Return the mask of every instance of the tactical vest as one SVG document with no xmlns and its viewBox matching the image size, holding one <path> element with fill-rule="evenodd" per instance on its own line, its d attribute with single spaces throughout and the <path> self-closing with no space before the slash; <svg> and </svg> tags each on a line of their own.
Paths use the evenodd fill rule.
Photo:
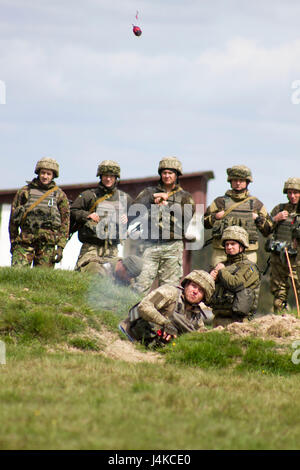
<svg viewBox="0 0 300 470">
<path fill-rule="evenodd" d="M 57 199 L 58 191 L 55 191 L 46 197 L 37 205 L 31 210 L 27 214 L 25 219 L 22 223 L 22 229 L 29 230 L 34 232 L 42 228 L 43 229 L 57 230 L 61 225 L 61 216 L 57 204 Z M 48 191 L 37 188 L 30 188 L 28 200 L 24 206 L 25 212 L 29 209 L 32 204 L 33 204 Z"/>
<path fill-rule="evenodd" d="M 294 227 L 294 223 L 296 215 L 296 211 L 288 214 L 287 220 L 283 220 L 279 222 L 275 229 L 274 234 L 274 239 L 277 241 L 286 241 L 287 243 L 291 243 L 292 241 L 292 231 Z M 281 203 L 279 212 L 285 210 L 286 206 L 286 204 L 282 204 Z"/>
<path fill-rule="evenodd" d="M 255 200 L 251 199 L 239 205 L 239 206 L 232 210 L 228 216 L 223 220 L 227 221 L 227 226 L 231 226 L 236 225 L 243 227 L 248 233 L 249 237 L 249 244 L 254 243 L 258 241 L 258 236 L 257 229 L 254 222 L 253 217 L 253 207 L 254 201 Z M 225 195 L 224 199 L 225 201 L 225 212 L 235 203 L 230 196 Z"/>
<path fill-rule="evenodd" d="M 151 237 L 151 232 L 153 233 L 153 229 L 151 230 L 151 225 L 155 224 L 157 228 L 157 234 L 159 239 L 172 239 L 179 240 L 184 238 L 184 231 L 189 222 L 193 215 L 192 204 L 190 208 L 187 207 L 185 212 L 182 203 L 183 196 L 187 193 L 183 189 L 179 187 L 177 191 L 170 195 L 169 199 L 167 201 L 167 205 L 155 206 L 157 210 L 154 217 L 149 217 L 149 232 L 148 236 Z M 153 193 L 163 191 L 153 187 Z M 189 220 L 185 220 L 187 217 Z"/>
<path fill-rule="evenodd" d="M 256 246 L 251 247 L 251 245 L 257 245 L 258 239 L 258 234 L 256 226 L 253 219 L 253 198 L 244 202 L 242 202 L 227 215 L 227 216 L 220 220 L 215 222 L 212 230 L 213 246 L 217 248 L 223 248 L 221 241 L 222 235 L 224 231 L 227 227 L 235 225 L 243 227 L 247 232 L 249 236 L 249 241 L 250 249 L 256 249 Z M 224 211 L 226 211 L 232 206 L 237 203 L 229 196 L 225 194 L 224 199 L 225 206 Z"/>
<path fill-rule="evenodd" d="M 235 291 L 228 290 L 220 283 L 216 283 L 216 288 L 210 303 L 215 314 L 216 311 L 218 315 L 230 316 L 231 311 L 242 316 L 247 316 L 255 311 L 257 307 L 260 287 L 260 283 L 254 284 L 247 287 L 243 286 Z M 234 275 L 239 271 L 242 265 L 233 264 L 226 267 L 230 274 Z M 251 261 L 244 259 L 242 264 L 255 265 Z M 256 265 L 254 269 L 257 269 Z"/>
</svg>

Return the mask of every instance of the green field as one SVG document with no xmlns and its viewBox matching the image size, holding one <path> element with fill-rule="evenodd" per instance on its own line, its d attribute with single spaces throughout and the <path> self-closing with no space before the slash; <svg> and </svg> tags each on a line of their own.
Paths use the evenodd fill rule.
<svg viewBox="0 0 300 470">
<path fill-rule="evenodd" d="M 126 289 L 113 287 L 108 281 L 101 281 L 79 273 L 56 270 L 1 268 L 0 273 L 0 338 L 6 345 L 6 364 L 0 365 L 0 450 L 61 449 L 83 450 L 108 449 L 125 450 L 182 449 L 300 449 L 299 401 L 300 365 L 292 363 L 292 344 L 281 345 L 258 338 L 234 338 L 225 332 L 211 331 L 203 335 L 197 334 L 183 336 L 156 354 L 154 363 L 147 360 L 148 353 L 140 346 L 134 346 L 123 339 L 117 328 L 119 320 L 125 316 L 129 306 L 137 301 L 138 297 Z M 135 361 L 126 356 L 116 358 L 105 353 L 105 334 L 116 339 L 145 360 Z"/>
</svg>

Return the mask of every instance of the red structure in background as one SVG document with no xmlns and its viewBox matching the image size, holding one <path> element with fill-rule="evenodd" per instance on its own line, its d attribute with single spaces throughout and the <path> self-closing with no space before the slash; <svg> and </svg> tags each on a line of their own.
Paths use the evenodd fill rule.
<svg viewBox="0 0 300 470">
<path fill-rule="evenodd" d="M 214 175 L 212 171 L 206 172 L 198 172 L 186 174 L 180 177 L 180 186 L 191 193 L 196 204 L 203 204 L 206 210 L 206 202 L 207 186 L 208 180 L 213 179 Z M 146 187 L 155 185 L 158 181 L 158 176 L 154 177 L 150 177 L 124 180 L 120 180 L 118 187 L 129 194 L 134 198 Z M 62 185 L 58 184 L 65 193 L 70 201 L 74 201 L 79 194 L 85 190 L 97 187 L 98 181 L 95 182 L 82 184 Z M 15 188 L 11 190 L 4 190 L 0 191 L 0 204 L 11 204 L 17 191 Z M 184 258 L 183 262 L 184 270 L 184 275 L 190 272 L 191 260 L 192 251 L 184 250 Z"/>
</svg>

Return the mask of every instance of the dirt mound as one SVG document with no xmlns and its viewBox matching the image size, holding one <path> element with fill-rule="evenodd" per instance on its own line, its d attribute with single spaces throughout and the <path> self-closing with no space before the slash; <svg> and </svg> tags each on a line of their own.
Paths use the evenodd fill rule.
<svg viewBox="0 0 300 470">
<path fill-rule="evenodd" d="M 268 340 L 272 340 L 281 344 L 285 344 L 297 339 L 300 339 L 300 320 L 289 314 L 278 315 L 272 314 L 267 314 L 251 321 L 250 322 L 246 321 L 242 323 L 235 322 L 223 328 L 233 334 L 241 337 L 250 336 L 260 337 L 261 339 Z M 222 326 L 217 328 L 223 330 Z"/>
</svg>

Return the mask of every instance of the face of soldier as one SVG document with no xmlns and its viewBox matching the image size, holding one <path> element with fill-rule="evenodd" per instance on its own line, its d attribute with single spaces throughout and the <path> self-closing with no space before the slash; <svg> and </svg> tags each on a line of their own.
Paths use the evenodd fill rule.
<svg viewBox="0 0 300 470">
<path fill-rule="evenodd" d="M 287 196 L 290 203 L 294 205 L 298 204 L 300 197 L 300 191 L 299 191 L 292 189 L 288 189 L 287 192 Z"/>
<path fill-rule="evenodd" d="M 197 304 L 201 302 L 204 298 L 205 294 L 205 291 L 197 284 L 192 281 L 189 281 L 185 286 L 184 291 L 184 295 L 186 300 L 191 304 Z"/>
<path fill-rule="evenodd" d="M 116 176 L 112 175 L 102 175 L 101 177 L 101 181 L 103 185 L 107 188 L 109 188 L 113 187 L 116 181 Z"/>
<path fill-rule="evenodd" d="M 240 191 L 245 190 L 247 187 L 247 180 L 245 179 L 241 179 L 235 178 L 231 180 L 231 186 L 233 190 Z"/>
<path fill-rule="evenodd" d="M 52 181 L 54 174 L 52 170 L 46 169 L 41 169 L 39 172 L 39 179 L 42 184 L 47 185 Z"/>
<path fill-rule="evenodd" d="M 176 184 L 177 178 L 177 174 L 175 171 L 169 170 L 166 169 L 166 170 L 161 171 L 161 178 L 164 185 L 168 186 L 172 186 Z"/>
<path fill-rule="evenodd" d="M 125 267 L 122 261 L 123 260 L 119 260 L 116 266 L 116 275 L 119 280 L 127 284 L 129 284 L 131 279 L 131 277 L 129 273 Z"/>
<path fill-rule="evenodd" d="M 232 240 L 227 240 L 225 243 L 225 250 L 226 254 L 233 256 L 243 251 L 243 247 L 241 246 L 239 242 Z"/>
</svg>

